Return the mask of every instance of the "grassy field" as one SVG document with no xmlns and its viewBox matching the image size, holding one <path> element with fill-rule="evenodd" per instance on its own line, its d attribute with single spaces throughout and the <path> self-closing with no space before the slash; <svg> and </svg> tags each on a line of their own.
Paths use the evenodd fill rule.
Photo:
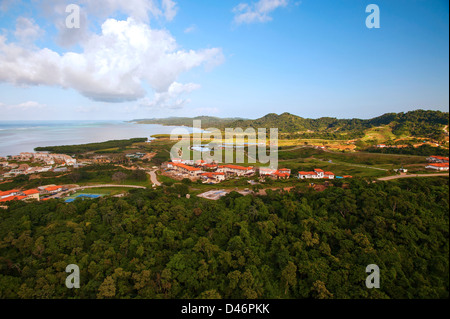
<svg viewBox="0 0 450 319">
<path fill-rule="evenodd" d="M 376 140 L 379 142 L 383 142 L 391 139 L 395 139 L 396 137 L 392 132 L 392 131 L 391 127 L 387 126 L 379 126 L 381 127 L 376 127 L 369 129 L 365 132 L 365 136 L 360 140 L 364 141 L 371 140 Z"/>
<path fill-rule="evenodd" d="M 87 189 L 78 191 L 65 199 L 74 198 L 81 194 L 92 194 L 105 196 L 110 195 L 116 195 L 130 191 L 130 188 L 128 188 L 122 187 L 124 188 L 116 187 L 104 187 L 106 188 L 101 188 Z"/>
<path fill-rule="evenodd" d="M 302 143 L 293 144 L 285 143 L 287 140 L 281 140 L 281 145 L 278 155 L 279 167 L 285 167 L 296 171 L 300 170 L 307 171 L 317 168 L 331 171 L 337 175 L 344 175 L 376 177 L 391 175 L 393 169 L 397 169 L 402 167 L 416 171 L 425 171 L 426 157 L 422 156 L 399 155 L 362 152 L 332 152 L 313 148 Z M 246 152 L 244 157 L 244 161 L 238 161 L 237 165 L 267 166 L 266 164 L 254 163 L 250 162 Z M 390 134 L 388 129 L 384 127 L 378 131 L 374 129 L 370 134 L 381 134 L 386 137 Z M 159 144 L 160 149 L 165 149 L 170 148 L 166 141 L 160 139 Z M 221 163 L 227 163 L 224 150 Z M 190 151 L 190 155 L 200 155 L 200 152 Z M 232 150 L 233 158 L 236 159 L 236 150 Z M 314 144 L 309 140 L 308 145 Z M 293 142 L 289 140 L 286 142 Z M 168 149 L 166 153 L 168 156 Z"/>
</svg>

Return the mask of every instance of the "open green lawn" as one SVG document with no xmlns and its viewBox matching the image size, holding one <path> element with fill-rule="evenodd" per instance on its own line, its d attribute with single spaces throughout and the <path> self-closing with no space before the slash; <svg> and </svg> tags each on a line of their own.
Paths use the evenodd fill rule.
<svg viewBox="0 0 450 319">
<path fill-rule="evenodd" d="M 78 191 L 67 198 L 74 198 L 79 195 L 82 194 L 89 194 L 104 195 L 102 196 L 109 195 L 116 195 L 122 193 L 127 192 L 131 190 L 131 188 L 110 187 L 110 188 L 104 187 L 106 188 L 101 188 L 87 189 Z"/>
<path fill-rule="evenodd" d="M 391 139 L 395 139 L 396 137 L 392 132 L 392 128 L 388 126 L 382 126 L 380 127 L 376 127 L 369 129 L 365 132 L 365 136 L 360 140 L 364 141 L 371 140 L 376 140 L 379 142 L 384 142 Z"/>
</svg>

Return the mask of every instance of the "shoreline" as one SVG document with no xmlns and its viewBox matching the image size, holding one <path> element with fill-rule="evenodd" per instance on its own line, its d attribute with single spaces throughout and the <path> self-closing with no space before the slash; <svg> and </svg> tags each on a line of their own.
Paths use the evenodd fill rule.
<svg viewBox="0 0 450 319">
<path fill-rule="evenodd" d="M 183 126 L 168 126 L 157 124 L 138 125 L 125 121 L 81 121 L 83 120 L 69 121 L 61 120 L 59 121 L 0 121 L 0 157 L 4 157 L 16 155 L 25 152 L 36 152 L 35 149 L 39 147 L 57 147 L 101 143 L 113 140 L 126 140 L 134 138 L 137 136 L 145 137 L 150 141 L 157 138 L 158 135 L 166 135 L 170 136 L 171 130 L 182 127 Z"/>
</svg>

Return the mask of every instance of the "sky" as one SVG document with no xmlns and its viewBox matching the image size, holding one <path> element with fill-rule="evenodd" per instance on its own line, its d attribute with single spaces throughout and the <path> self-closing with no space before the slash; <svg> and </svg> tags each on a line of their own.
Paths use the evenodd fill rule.
<svg viewBox="0 0 450 319">
<path fill-rule="evenodd" d="M 405 112 L 417 109 L 449 111 L 449 4 L 446 0 L 227 0 L 0 0 L 0 120 L 123 120 L 206 115 L 210 116 L 256 118 L 272 113 L 287 112 L 307 118 L 331 117 L 344 118 L 370 118 L 390 112 Z M 365 20 L 375 12 L 365 10 L 371 3 L 379 7 L 379 28 L 368 28 Z"/>
</svg>

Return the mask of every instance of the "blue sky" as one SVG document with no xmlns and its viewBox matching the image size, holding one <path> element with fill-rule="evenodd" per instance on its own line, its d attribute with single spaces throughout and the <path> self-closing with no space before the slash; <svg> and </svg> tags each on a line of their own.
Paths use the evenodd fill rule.
<svg viewBox="0 0 450 319">
<path fill-rule="evenodd" d="M 218 1 L 196 0 L 30 0 L 1 0 L 0 5 L 0 120 L 39 119 L 121 119 L 203 115 L 256 118 L 266 114 L 288 112 L 304 117 L 370 118 L 388 112 L 402 112 L 421 108 L 448 111 L 449 107 L 449 6 L 448 1 L 428 0 L 365 1 L 361 0 L 237 0 Z M 65 7 L 72 3 L 80 6 L 80 29 L 67 29 Z M 373 3 L 380 7 L 380 29 L 366 28 L 366 6 Z"/>
</svg>

